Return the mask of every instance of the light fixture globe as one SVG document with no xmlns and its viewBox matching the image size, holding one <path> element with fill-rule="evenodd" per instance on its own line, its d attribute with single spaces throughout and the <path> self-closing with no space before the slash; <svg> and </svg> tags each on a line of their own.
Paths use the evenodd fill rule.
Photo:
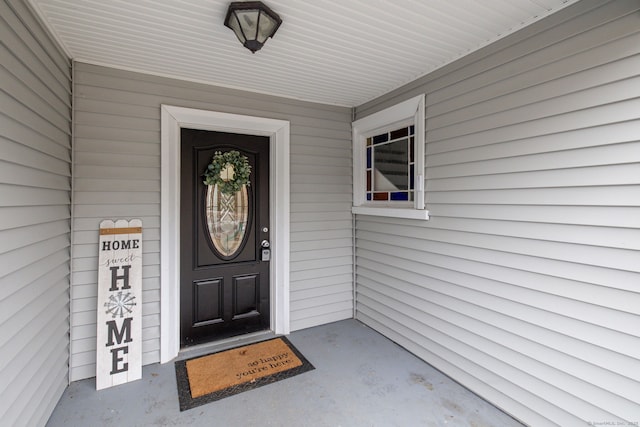
<svg viewBox="0 0 640 427">
<path fill-rule="evenodd" d="M 261 49 L 268 38 L 273 36 L 282 22 L 281 18 L 267 6 L 260 1 L 250 1 L 248 2 L 234 2 L 230 3 L 225 20 L 224 25 L 232 29 L 241 43 L 253 53 Z"/>
</svg>

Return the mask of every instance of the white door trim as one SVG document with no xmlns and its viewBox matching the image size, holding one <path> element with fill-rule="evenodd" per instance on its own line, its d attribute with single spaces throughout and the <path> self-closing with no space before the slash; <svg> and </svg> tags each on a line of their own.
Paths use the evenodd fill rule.
<svg viewBox="0 0 640 427">
<path fill-rule="evenodd" d="M 194 109 L 167 105 L 161 105 L 161 253 L 161 311 L 160 315 L 161 331 L 160 341 L 161 363 L 169 362 L 177 356 L 180 349 L 180 319 L 179 300 L 180 270 L 179 266 L 180 182 L 180 127 L 243 134 L 270 136 L 270 213 L 272 245 L 271 278 L 271 328 L 277 334 L 288 334 L 290 330 L 289 289 L 289 199 L 290 191 L 289 162 L 290 126 L 288 121 Z"/>
</svg>

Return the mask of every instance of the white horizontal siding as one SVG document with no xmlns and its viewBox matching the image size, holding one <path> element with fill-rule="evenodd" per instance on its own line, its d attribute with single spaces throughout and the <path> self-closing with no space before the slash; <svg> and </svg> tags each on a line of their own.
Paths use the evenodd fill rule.
<svg viewBox="0 0 640 427">
<path fill-rule="evenodd" d="M 24 1 L 3 0 L 0 4 L 0 56 L 1 60 L 0 75 L 0 378 L 0 417 L 3 425 L 20 426 L 44 426 L 68 383 L 69 316 L 71 129 L 71 79 L 70 62 L 47 34 Z"/>
<path fill-rule="evenodd" d="M 358 216 L 356 224 L 357 316 L 504 410 L 532 426 L 574 426 L 590 423 L 637 423 L 640 419 L 640 255 L 640 29 L 637 24 L 640 5 L 634 1 L 604 2 L 585 0 L 357 110 L 359 118 L 420 92 L 427 94 L 426 199 L 431 218 L 428 222 Z"/>
<path fill-rule="evenodd" d="M 75 380 L 95 375 L 95 331 L 98 225 L 102 218 L 138 217 L 143 220 L 143 364 L 159 362 L 160 332 L 160 103 L 224 112 L 289 120 L 291 124 L 291 326 L 293 330 L 351 317 L 353 312 L 352 277 L 352 264 L 350 109 L 282 99 L 77 63 L 75 77 L 75 119 L 74 228 L 72 271 L 71 379 Z"/>
<path fill-rule="evenodd" d="M 337 105 L 354 106 L 376 97 L 418 76 L 442 66 L 566 6 L 576 0 L 529 0 L 457 1 L 365 2 L 348 2 L 340 1 L 306 2 L 274 1 L 269 3 L 285 20 L 284 37 L 278 36 L 268 43 L 269 55 L 259 58 L 239 55 L 227 29 L 210 23 L 224 21 L 224 6 L 199 1 L 175 2 L 106 2 L 99 0 L 75 1 L 37 1 L 39 8 L 75 57 L 94 63 L 109 64 L 127 69 L 146 70 L 154 74 L 236 88 Z M 217 43 L 201 44 L 203 34 Z"/>
</svg>

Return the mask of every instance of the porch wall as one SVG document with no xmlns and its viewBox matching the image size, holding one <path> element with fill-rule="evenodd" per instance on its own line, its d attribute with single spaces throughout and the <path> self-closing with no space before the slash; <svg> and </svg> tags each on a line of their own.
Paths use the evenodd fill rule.
<svg viewBox="0 0 640 427">
<path fill-rule="evenodd" d="M 143 218 L 143 364 L 160 361 L 160 105 L 164 104 L 287 120 L 291 121 L 291 325 L 294 330 L 352 317 L 353 300 L 352 285 L 352 250 L 350 109 L 308 103 L 135 73 L 81 63 L 75 63 L 75 113 L 74 227 L 72 276 L 71 345 L 71 380 L 95 376 L 97 261 L 98 224 L 104 218 Z"/>
<path fill-rule="evenodd" d="M 14 426 L 37 426 L 44 425 L 68 383 L 69 276 L 71 143 L 71 64 L 23 1 L 3 0 L 0 4 L 0 150 L 0 356 L 0 424 Z"/>
<path fill-rule="evenodd" d="M 640 422 L 640 73 L 640 3 L 636 0 L 584 0 L 457 62 L 357 109 L 357 119 L 420 93 L 426 93 L 426 201 L 432 217 L 428 222 L 357 216 L 357 318 L 380 331 L 490 401 L 532 426 L 573 426 L 607 422 Z"/>
</svg>

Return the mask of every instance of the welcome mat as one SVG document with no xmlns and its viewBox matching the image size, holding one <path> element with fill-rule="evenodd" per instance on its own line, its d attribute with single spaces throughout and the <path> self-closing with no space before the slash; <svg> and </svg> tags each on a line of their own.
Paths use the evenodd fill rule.
<svg viewBox="0 0 640 427">
<path fill-rule="evenodd" d="M 181 411 L 211 402 L 306 372 L 315 369 L 286 338 L 282 337 L 269 340 L 187 360 L 175 362 L 179 401 Z"/>
</svg>

